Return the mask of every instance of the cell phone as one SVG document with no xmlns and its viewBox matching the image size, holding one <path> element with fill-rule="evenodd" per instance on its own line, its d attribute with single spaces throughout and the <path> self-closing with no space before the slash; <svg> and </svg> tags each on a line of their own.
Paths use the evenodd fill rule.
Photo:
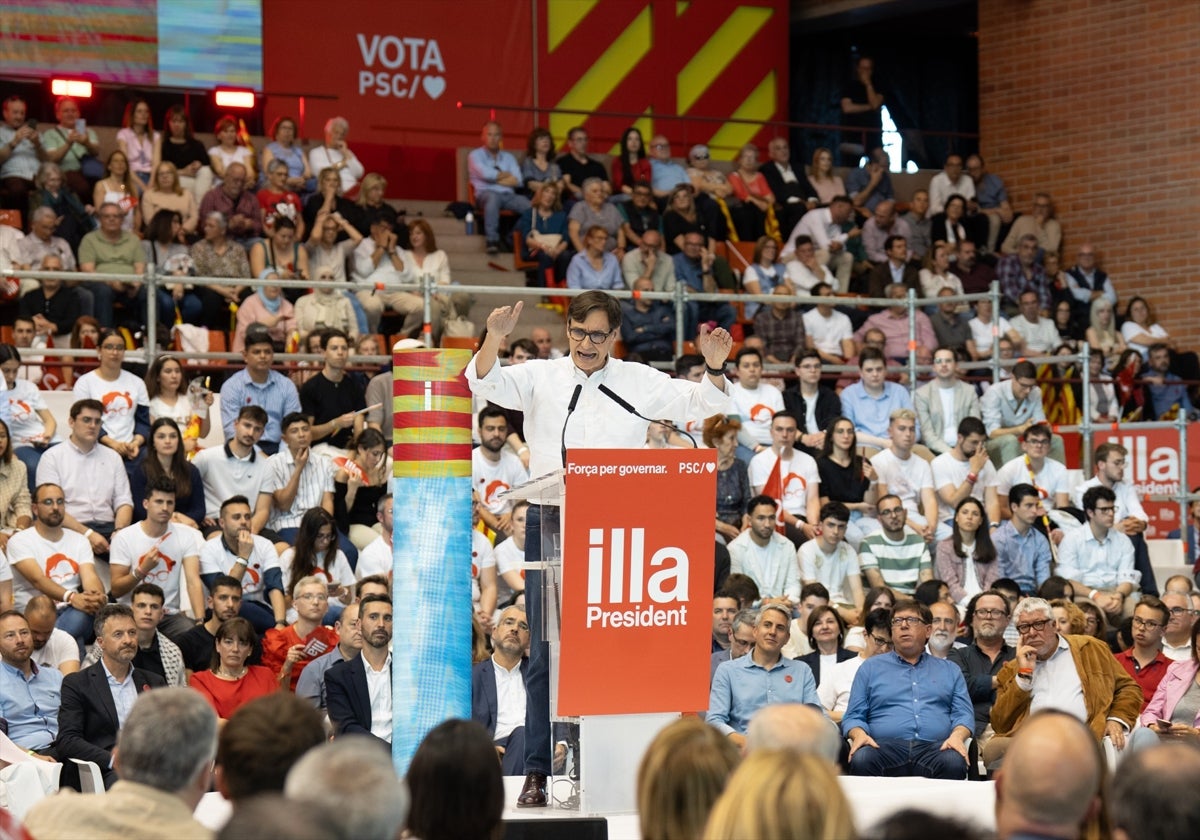
<svg viewBox="0 0 1200 840">
<path fill-rule="evenodd" d="M 80 134 L 86 134 L 87 128 L 87 121 L 83 118 L 78 118 L 75 123 L 75 131 Z"/>
<path fill-rule="evenodd" d="M 30 118 L 26 120 L 25 126 L 33 130 L 37 130 L 37 120 L 34 118 Z"/>
<path fill-rule="evenodd" d="M 1173 724 L 1171 721 L 1165 719 L 1159 718 L 1155 722 L 1159 727 L 1168 729 L 1172 728 Z"/>
</svg>

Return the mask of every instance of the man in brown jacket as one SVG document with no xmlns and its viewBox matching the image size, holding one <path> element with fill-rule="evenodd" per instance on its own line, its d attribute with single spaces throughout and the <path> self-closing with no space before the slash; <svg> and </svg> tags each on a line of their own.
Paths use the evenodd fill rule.
<svg viewBox="0 0 1200 840">
<path fill-rule="evenodd" d="M 1030 713 L 1047 708 L 1053 708 L 1075 716 L 1086 724 L 1098 741 L 1108 736 L 1116 749 L 1120 750 L 1141 709 L 1142 693 L 1136 682 L 1127 674 L 1104 643 L 1089 636 L 1061 636 L 1056 631 L 1050 604 L 1041 598 L 1025 598 L 1017 606 L 1012 620 L 1020 635 L 1016 658 L 1004 666 L 997 677 L 997 696 L 991 711 L 991 722 L 996 735 L 983 747 L 983 758 L 989 770 L 998 765 L 1013 735 Z"/>
</svg>

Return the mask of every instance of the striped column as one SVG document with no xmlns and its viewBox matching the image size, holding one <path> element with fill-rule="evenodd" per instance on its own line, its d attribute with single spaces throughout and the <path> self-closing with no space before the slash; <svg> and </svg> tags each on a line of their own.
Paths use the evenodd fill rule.
<svg viewBox="0 0 1200 840">
<path fill-rule="evenodd" d="M 471 554 L 471 396 L 463 372 L 472 355 L 466 350 L 418 349 L 394 351 L 393 430 L 394 635 L 393 640 L 393 761 L 402 776 L 425 734 L 446 718 L 470 718 L 471 640 L 472 610 L 470 576 Z"/>
</svg>

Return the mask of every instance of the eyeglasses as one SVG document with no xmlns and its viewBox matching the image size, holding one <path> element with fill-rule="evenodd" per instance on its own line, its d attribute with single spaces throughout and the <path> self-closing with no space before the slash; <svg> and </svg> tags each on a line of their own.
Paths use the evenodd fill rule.
<svg viewBox="0 0 1200 840">
<path fill-rule="evenodd" d="M 1000 609 L 979 609 L 975 611 L 975 615 L 984 618 L 997 618 L 1006 615 L 1005 611 Z"/>
<path fill-rule="evenodd" d="M 1162 627 L 1164 625 L 1159 622 L 1133 617 L 1132 622 L 1133 626 L 1145 629 L 1155 630 Z"/>
<path fill-rule="evenodd" d="M 878 512 L 880 516 L 889 516 L 901 514 L 905 509 L 901 506 L 890 508 L 885 510 L 881 508 Z"/>
<path fill-rule="evenodd" d="M 1027 444 L 1033 446 L 1050 446 L 1050 439 L 1034 438 L 1027 438 L 1026 441 Z"/>
<path fill-rule="evenodd" d="M 928 623 L 917 617 L 900 617 L 891 619 L 891 626 L 895 627 L 906 628 L 913 626 L 918 626 L 927 625 Z"/>
<path fill-rule="evenodd" d="M 86 425 L 101 425 L 104 419 L 100 417 L 82 416 L 78 416 L 74 421 Z"/>
<path fill-rule="evenodd" d="M 884 648 L 888 648 L 892 646 L 892 643 L 890 639 L 883 638 L 872 635 L 870 637 L 872 641 L 877 647 Z"/>
<path fill-rule="evenodd" d="M 700 154 L 698 155 L 694 155 L 693 158 L 695 160 L 709 160 L 709 154 Z"/>
<path fill-rule="evenodd" d="M 311 601 L 315 602 L 328 601 L 330 597 L 326 594 L 308 593 L 308 594 L 297 596 L 293 600 L 300 601 Z"/>
<path fill-rule="evenodd" d="M 1052 623 L 1052 619 L 1045 619 L 1016 625 L 1016 629 L 1020 635 L 1026 635 L 1032 632 L 1040 632 L 1044 630 L 1046 626 Z"/>
<path fill-rule="evenodd" d="M 1172 615 L 1181 615 L 1196 614 L 1200 611 L 1194 610 L 1189 609 L 1181 607 L 1177 607 L 1173 608 L 1169 608 Z"/>
<path fill-rule="evenodd" d="M 576 327 L 571 327 L 567 331 L 569 337 L 574 341 L 581 342 L 586 338 L 594 345 L 600 345 L 607 341 L 612 335 L 615 330 L 603 331 L 589 331 Z"/>
</svg>

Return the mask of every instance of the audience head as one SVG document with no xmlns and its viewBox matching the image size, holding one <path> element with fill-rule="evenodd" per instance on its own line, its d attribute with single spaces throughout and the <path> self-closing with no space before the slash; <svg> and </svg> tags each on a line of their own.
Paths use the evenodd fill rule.
<svg viewBox="0 0 1200 840">
<path fill-rule="evenodd" d="M 229 819 L 216 834 L 216 840 L 244 840 L 249 837 L 258 840 L 294 840 L 299 837 L 308 840 L 348 840 L 348 835 L 342 830 L 337 813 L 308 800 L 287 799 L 279 793 L 265 793 L 250 797 L 238 802 Z"/>
<path fill-rule="evenodd" d="M 837 777 L 824 758 L 808 754 L 800 754 L 788 749 L 767 749 L 752 751 L 730 778 L 725 790 L 715 804 L 702 836 L 706 840 L 740 840 L 749 836 L 765 840 L 839 840 L 856 836 L 851 807 L 841 789 Z"/>
<path fill-rule="evenodd" d="M 739 760 L 738 752 L 730 740 L 698 718 L 680 718 L 662 729 L 651 742 L 640 762 L 637 777 L 637 804 L 642 837 L 646 840 L 670 840 L 674 838 L 697 837 L 702 830 L 712 808 Z"/>
<path fill-rule="evenodd" d="M 406 786 L 396 774 L 389 749 L 377 740 L 350 734 L 307 751 L 292 767 L 285 779 L 284 794 L 291 800 L 318 804 L 338 823 L 344 837 L 365 840 L 396 840 L 404 826 L 409 810 L 409 798 Z"/>
<path fill-rule="evenodd" d="M 406 777 L 412 804 L 407 823 L 408 834 L 422 838 L 451 837 L 463 840 L 493 840 L 500 829 L 504 795 L 503 778 L 491 737 L 482 725 L 474 721 L 451 719 L 436 726 L 427 734 L 413 756 Z"/>
<path fill-rule="evenodd" d="M 837 727 L 814 708 L 800 703 L 775 703 L 763 706 L 752 716 L 747 731 L 746 749 L 748 753 L 765 749 L 789 749 L 801 754 L 813 755 L 827 762 L 830 767 L 836 768 L 841 748 L 841 741 Z"/>
<path fill-rule="evenodd" d="M 237 804 L 244 799 L 263 792 L 282 792 L 289 770 L 304 753 L 325 741 L 325 729 L 320 715 L 311 704 L 286 691 L 280 691 L 253 700 L 237 709 L 220 731 L 216 759 L 216 786 L 223 796 Z"/>
<path fill-rule="evenodd" d="M 211 706 L 193 689 L 182 687 L 168 687 L 140 693 L 119 733 L 117 745 L 113 752 L 113 767 L 123 781 L 135 782 L 180 795 L 192 809 L 209 788 L 211 765 L 216 748 L 217 718 Z"/>
<path fill-rule="evenodd" d="M 1161 743 L 1129 755 L 1122 763 L 1113 780 L 1111 801 L 1113 836 L 1117 840 L 1154 840 L 1200 836 L 1200 798 L 1195 794 L 1200 787 L 1200 752 L 1190 743 Z"/>
<path fill-rule="evenodd" d="M 751 606 L 759 600 L 760 592 L 753 578 L 739 573 L 734 573 L 727 576 L 721 590 L 715 597 L 732 598 L 736 603 L 738 609 L 743 609 Z"/>
</svg>

